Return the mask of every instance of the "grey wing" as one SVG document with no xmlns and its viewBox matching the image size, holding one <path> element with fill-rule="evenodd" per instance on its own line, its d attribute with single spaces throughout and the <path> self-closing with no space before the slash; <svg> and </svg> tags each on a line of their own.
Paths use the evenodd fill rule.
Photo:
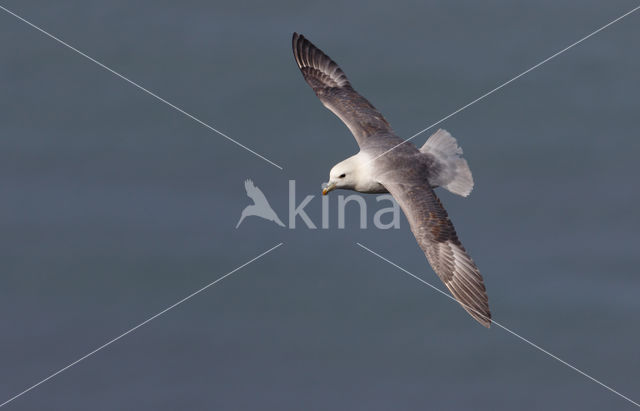
<svg viewBox="0 0 640 411">
<path fill-rule="evenodd" d="M 486 327 L 490 326 L 491 318 L 485 286 L 479 270 L 458 239 L 455 229 L 440 201 L 430 186 L 425 182 L 418 181 L 402 182 L 407 180 L 399 173 L 392 173 L 396 175 L 387 177 L 388 182 L 380 181 L 394 197 L 404 212 L 408 220 L 412 231 L 419 245 L 424 252 L 431 266 L 456 299 L 471 316 Z"/>
<path fill-rule="evenodd" d="M 345 123 L 352 133 L 360 146 L 367 137 L 383 132 L 392 132 L 390 125 L 378 110 L 362 96 L 355 91 L 344 73 L 336 63 L 304 37 L 294 32 L 292 43 L 294 57 L 306 81 L 312 88 L 322 103 Z"/>
</svg>

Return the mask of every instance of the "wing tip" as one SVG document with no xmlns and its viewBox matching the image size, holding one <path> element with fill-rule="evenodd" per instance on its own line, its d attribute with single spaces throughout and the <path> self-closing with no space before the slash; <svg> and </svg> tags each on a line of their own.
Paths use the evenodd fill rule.
<svg viewBox="0 0 640 411">
<path fill-rule="evenodd" d="M 293 31 L 292 38 L 292 48 L 295 60 L 304 77 L 309 81 L 307 77 L 315 77 L 319 75 L 321 76 L 315 79 L 324 84 L 324 86 L 341 88 L 350 86 L 350 83 L 346 76 L 337 63 L 316 46 L 303 35 Z"/>
<path fill-rule="evenodd" d="M 296 62 L 299 68 L 302 69 L 305 65 L 301 58 L 301 54 L 303 50 L 304 42 L 307 41 L 305 37 L 297 32 L 293 32 L 292 39 L 292 48 Z"/>
<path fill-rule="evenodd" d="M 492 323 L 491 314 L 488 310 L 486 314 L 473 316 L 478 322 L 486 328 L 489 329 Z"/>
<path fill-rule="evenodd" d="M 292 48 L 297 65 L 300 67 L 300 63 L 298 57 L 298 52 L 297 43 L 301 35 L 297 32 L 293 32 L 292 39 Z"/>
<path fill-rule="evenodd" d="M 458 298 L 456 298 L 464 310 L 474 319 L 483 326 L 487 328 L 490 328 L 492 321 L 492 316 L 488 306 L 488 301 L 485 301 L 484 307 L 476 307 L 469 305 Z"/>
<path fill-rule="evenodd" d="M 486 328 L 490 328 L 492 321 L 492 316 L 491 312 L 489 308 L 488 298 L 486 295 L 486 291 L 484 291 L 484 284 L 481 283 L 483 291 L 484 297 L 481 301 L 476 301 L 473 305 L 457 298 L 459 302 L 466 311 L 477 321 Z"/>
<path fill-rule="evenodd" d="M 492 321 L 492 315 L 488 304 L 488 300 L 485 293 L 485 299 L 479 305 L 474 306 L 465 304 L 459 301 L 465 310 L 477 321 L 486 328 L 490 328 Z"/>
</svg>

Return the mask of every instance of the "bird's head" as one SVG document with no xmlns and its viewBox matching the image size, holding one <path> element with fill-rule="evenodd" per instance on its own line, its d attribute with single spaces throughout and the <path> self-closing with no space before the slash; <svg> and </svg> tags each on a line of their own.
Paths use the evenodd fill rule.
<svg viewBox="0 0 640 411">
<path fill-rule="evenodd" d="M 331 191 L 335 189 L 354 189 L 357 181 L 358 167 L 357 161 L 352 157 L 351 157 L 335 165 L 330 172 L 330 178 L 328 182 L 322 184 L 323 192 L 322 190 L 323 195 L 327 195 Z"/>
</svg>

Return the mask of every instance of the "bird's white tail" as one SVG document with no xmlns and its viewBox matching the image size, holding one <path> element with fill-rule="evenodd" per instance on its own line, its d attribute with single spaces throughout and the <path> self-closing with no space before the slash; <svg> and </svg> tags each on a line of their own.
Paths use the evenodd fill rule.
<svg viewBox="0 0 640 411">
<path fill-rule="evenodd" d="M 440 129 L 432 135 L 431 135 L 419 151 L 432 155 L 438 163 L 440 167 L 438 174 L 431 178 L 429 182 L 432 186 L 440 186 L 455 194 L 465 197 L 469 195 L 473 188 L 474 184 L 471 172 L 466 160 L 462 157 L 463 151 L 458 145 L 456 140 L 450 133 L 443 129 Z"/>
</svg>

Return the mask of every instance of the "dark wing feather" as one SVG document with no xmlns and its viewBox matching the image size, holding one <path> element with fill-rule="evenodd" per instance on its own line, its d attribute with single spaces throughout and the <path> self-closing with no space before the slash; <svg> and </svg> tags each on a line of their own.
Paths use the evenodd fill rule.
<svg viewBox="0 0 640 411">
<path fill-rule="evenodd" d="M 425 182 L 404 182 L 407 178 L 400 173 L 385 178 L 388 182 L 381 182 L 398 202 L 407 217 L 412 231 L 418 243 L 434 270 L 456 299 L 471 316 L 486 327 L 490 326 L 491 318 L 486 291 L 482 277 L 477 267 L 460 242 L 446 211 L 431 187 Z"/>
<path fill-rule="evenodd" d="M 312 88 L 323 104 L 342 120 L 350 130 L 360 146 L 367 137 L 382 132 L 392 132 L 389 124 L 378 110 L 362 96 L 353 89 L 345 74 L 335 62 L 301 35 L 294 33 L 292 44 L 295 59 L 306 81 Z"/>
</svg>

